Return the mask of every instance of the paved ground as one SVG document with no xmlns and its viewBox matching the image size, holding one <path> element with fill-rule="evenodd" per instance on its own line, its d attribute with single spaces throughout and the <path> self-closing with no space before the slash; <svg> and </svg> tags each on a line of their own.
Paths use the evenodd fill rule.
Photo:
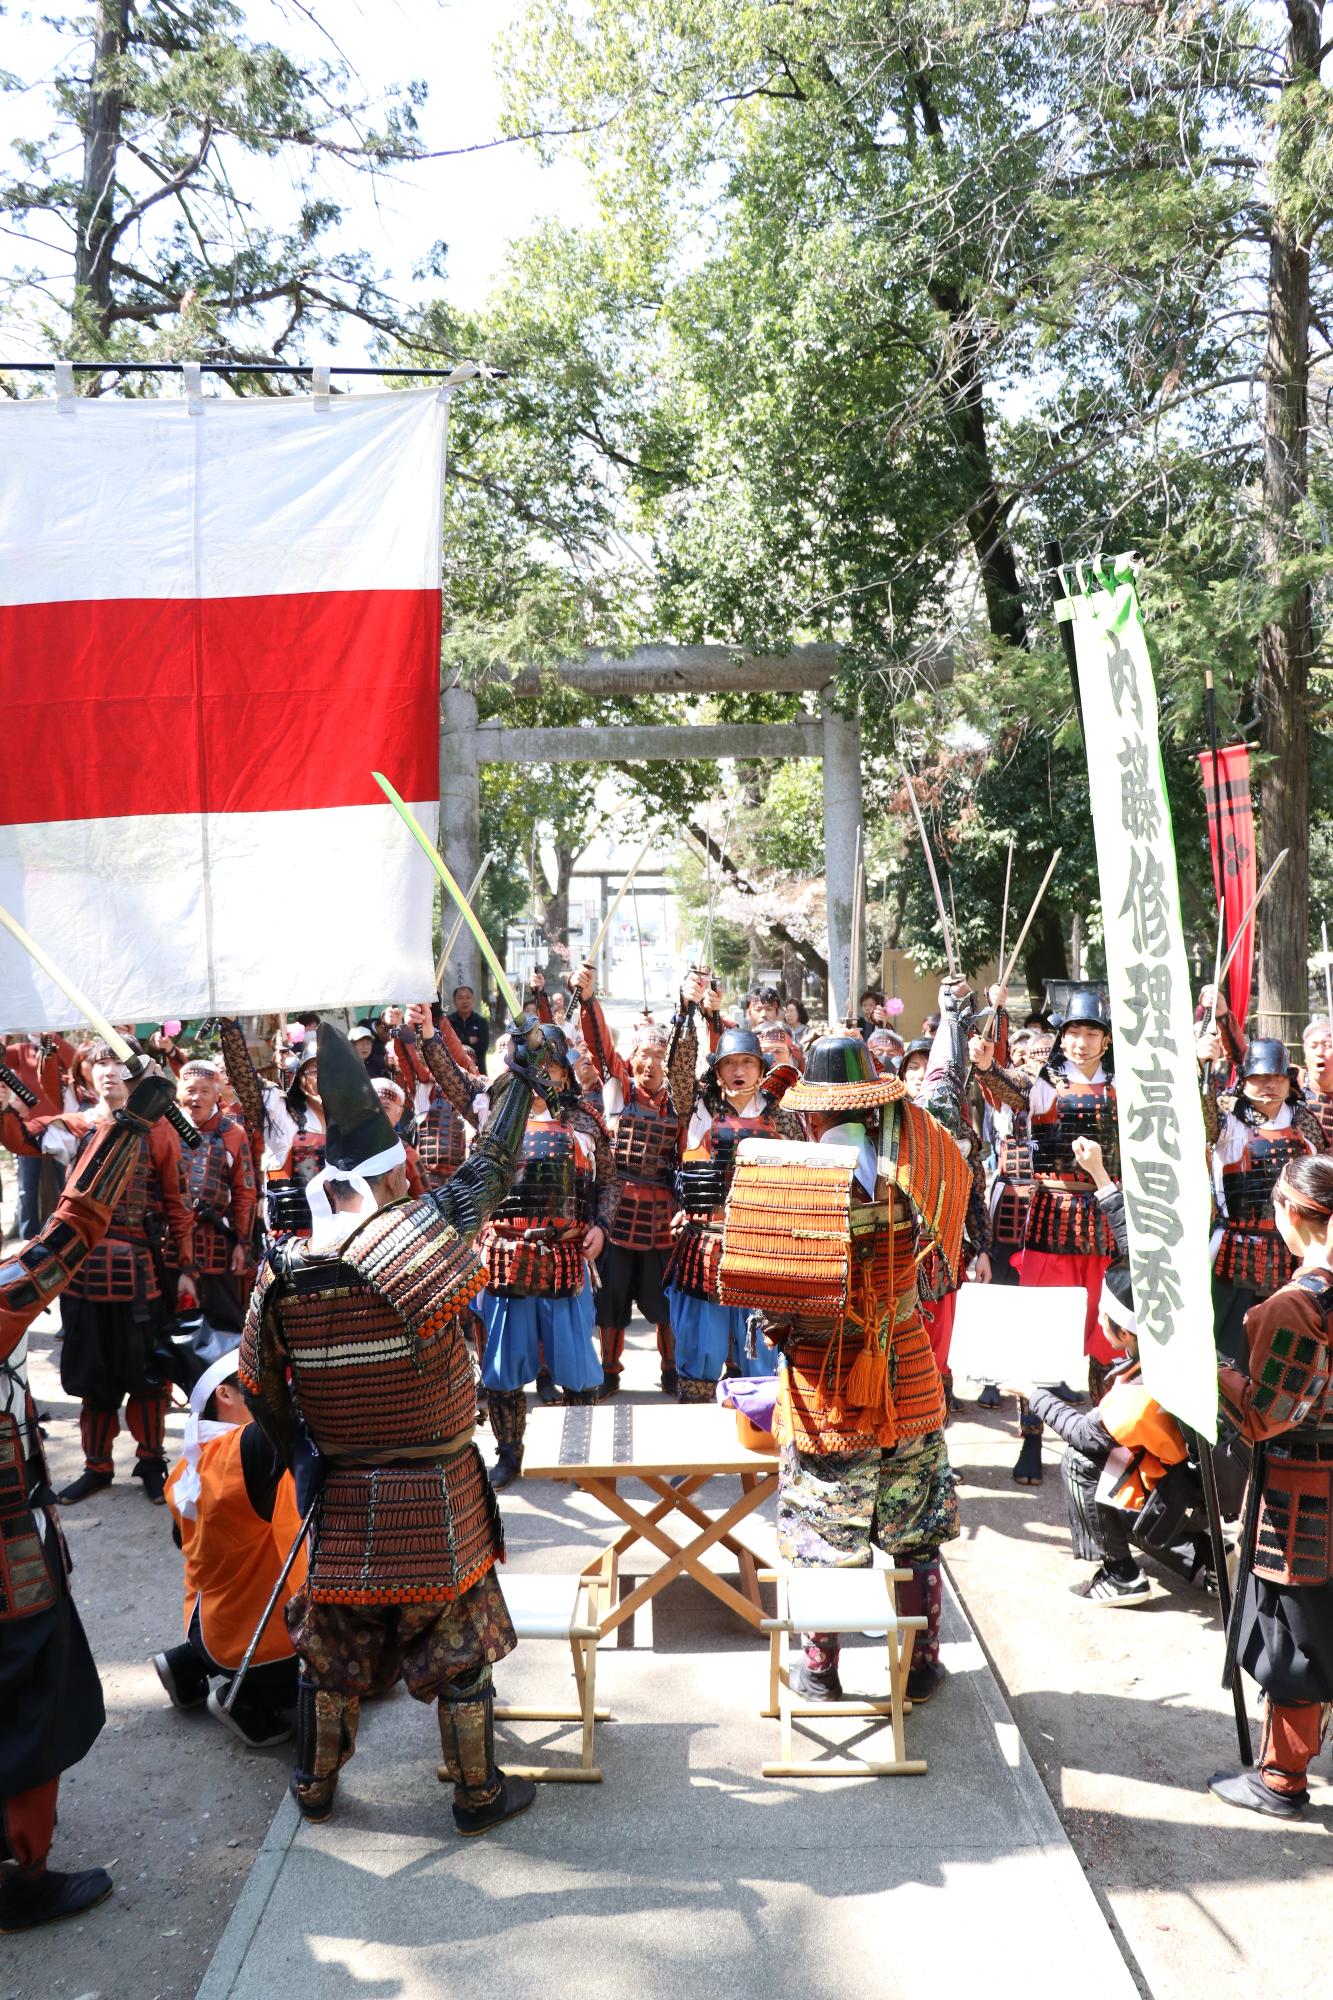
<svg viewBox="0 0 1333 2000">
<path fill-rule="evenodd" d="M 456 1840 L 436 1772 L 435 1715 L 400 1693 L 368 1710 L 357 1755 L 344 1773 L 334 1820 L 306 1828 L 284 1807 L 200 1994 L 200 2000 L 266 2000 L 275 1988 L 328 2000 L 479 2000 L 500 1990 L 578 1992 L 589 1997 L 798 1993 L 820 2000 L 854 1991 L 893 1999 L 935 1988 L 957 1993 L 990 1987 L 997 1951 L 1025 1935 L 1041 1943 L 1023 1984 L 1031 2000 L 1067 1993 L 1070 1963 L 1097 2000 L 1130 2000 L 1134 1986 L 960 1610 L 950 1603 L 944 1652 L 951 1680 L 933 1705 L 909 1717 L 909 1749 L 929 1757 L 928 1777 L 807 1783 L 762 1779 L 760 1765 L 774 1753 L 775 1726 L 757 1715 L 766 1690 L 765 1654 L 752 1635 L 694 1583 L 681 1582 L 647 1608 L 599 1657 L 599 1691 L 614 1711 L 599 1737 L 602 1787 L 544 1787 L 532 1812 L 478 1843 Z M 505 1496 L 512 1566 L 574 1570 L 606 1535 L 599 1508 L 562 1487 L 533 1481 Z M 532 1645 L 499 1670 L 502 1699 L 528 1704 L 551 1698 L 568 1680 L 568 1662 L 557 1647 Z M 856 1658 L 865 1677 L 883 1664 L 869 1642 Z M 630 1377 L 646 1387 L 651 1365 L 641 1344 Z M 552 1732 L 527 1724 L 521 1735 L 551 1744 Z M 729 1498 L 732 1482 L 718 1482 L 709 1504 Z"/>
<path fill-rule="evenodd" d="M 962 1472 L 963 1538 L 950 1549 L 949 1570 L 992 1659 L 1006 1699 L 1095 1892 L 1114 1924 L 1144 1988 L 1160 2000 L 1184 2000 L 1205 1990 L 1215 2000 L 1285 1988 L 1333 1995 L 1333 1840 L 1333 1788 L 1327 1749 L 1311 1779 L 1312 1806 L 1302 1822 L 1277 1825 L 1223 1806 L 1204 1789 L 1210 1772 L 1238 1766 L 1231 1698 L 1219 1689 L 1222 1642 L 1215 1601 L 1157 1573 L 1152 1601 L 1136 1610 L 1097 1611 L 1070 1599 L 1067 1586 L 1090 1572 L 1071 1560 L 1056 1468 L 1060 1447 L 1047 1435 L 1045 1484 L 1037 1490 L 1014 1487 L 1009 1472 L 1018 1451 L 1011 1407 L 1005 1415 L 968 1411 L 949 1431 L 951 1456 Z M 1257 1703 L 1247 1682 L 1258 1745 Z"/>
<path fill-rule="evenodd" d="M 680 1584 L 601 1658 L 602 1685 L 619 1718 L 602 1731 L 603 1788 L 545 1789 L 531 1815 L 482 1843 L 453 1841 L 429 1715 L 401 1696 L 369 1714 L 337 1818 L 325 1829 L 295 1831 L 284 1797 L 284 1753 L 252 1757 L 208 1719 L 169 1710 L 146 1659 L 179 1628 L 179 1563 L 162 1513 L 123 1482 L 68 1517 L 78 1595 L 106 1683 L 111 1726 L 64 1786 L 56 1862 L 107 1862 L 117 1880 L 113 1899 L 80 1923 L 0 1944 L 0 2000 L 186 2000 L 203 1977 L 239 1894 L 237 1915 L 203 2000 L 285 1987 L 367 2000 L 464 1999 L 534 1972 L 598 1995 L 627 1987 L 744 1991 L 747 1980 L 820 1995 L 855 1978 L 869 1996 L 940 1986 L 941 1936 L 948 1945 L 948 1992 L 998 1975 L 1029 1996 L 1069 1992 L 1070 1958 L 1110 1942 L 964 1625 L 950 1613 L 950 1689 L 916 1718 L 915 1741 L 932 1760 L 928 1778 L 797 1786 L 757 1776 L 772 1739 L 757 1716 L 761 1671 L 756 1646 L 693 1584 Z M 1215 1805 L 1202 1781 L 1233 1754 L 1229 1710 L 1217 1687 L 1217 1620 L 1198 1595 L 1164 1584 L 1147 1610 L 1096 1615 L 1076 1605 L 1051 1452 L 1046 1487 L 1032 1494 L 1011 1485 L 1012 1420 L 968 1416 L 949 1433 L 963 1481 L 964 1532 L 949 1566 L 1063 1826 L 1142 1989 L 1161 2000 L 1289 1987 L 1315 1995 L 1333 1954 L 1333 1903 L 1324 1890 L 1333 1790 L 1316 1780 L 1316 1811 L 1297 1827 L 1269 1827 Z M 592 1504 L 534 1485 L 507 1503 L 514 1563 L 571 1568 L 606 1532 Z M 39 1333 L 34 1370 L 58 1478 L 78 1464 L 73 1411 L 55 1381 L 50 1333 Z M 509 1698 L 550 1693 L 555 1653 L 529 1647 L 502 1671 Z M 1081 1992 L 1115 1995 L 1116 1959 L 1101 1958 L 1102 1984 L 1078 1974 Z M 642 1384 L 651 1374 L 642 1335 L 632 1364 Z"/>
</svg>

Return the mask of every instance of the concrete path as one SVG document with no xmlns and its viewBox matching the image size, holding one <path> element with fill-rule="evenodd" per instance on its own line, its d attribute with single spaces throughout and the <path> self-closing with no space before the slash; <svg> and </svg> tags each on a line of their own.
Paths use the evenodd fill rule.
<svg viewBox="0 0 1333 2000">
<path fill-rule="evenodd" d="M 998 1968 L 1015 1969 L 1021 1940 L 1024 2000 L 1068 2000 L 1071 1979 L 1099 2000 L 1130 2000 L 1136 1989 L 956 1598 L 946 1600 L 946 1688 L 908 1719 L 909 1752 L 930 1759 L 927 1777 L 805 1782 L 762 1779 L 761 1763 L 775 1754 L 776 1726 L 757 1714 L 766 1694 L 765 1648 L 696 1583 L 679 1581 L 616 1634 L 599 1656 L 599 1694 L 615 1719 L 598 1727 L 602 1786 L 543 1786 L 532 1811 L 482 1840 L 462 1842 L 451 1831 L 448 1789 L 438 1784 L 435 1715 L 402 1692 L 366 1710 L 356 1757 L 344 1772 L 334 1818 L 321 1828 L 301 1826 L 289 1802 L 281 1808 L 198 1994 L 205 2000 L 493 2000 L 498 1993 L 579 1994 L 579 2000 L 791 1994 L 814 2000 L 993 1991 Z M 513 1568 L 575 1570 L 611 1532 L 593 1502 L 544 1482 L 512 1488 L 504 1501 Z M 567 1698 L 568 1658 L 554 1645 L 526 1645 L 498 1671 L 502 1700 L 527 1704 Z M 575 1754 L 573 1735 L 534 1724 L 505 1727 L 553 1757 Z M 883 1676 L 882 1653 L 866 1641 L 843 1666 L 848 1686 Z M 628 1381 L 645 1394 L 656 1368 L 641 1337 L 632 1344 Z M 657 1560 L 642 1544 L 629 1553 L 628 1574 Z M 827 1732 L 846 1741 L 861 1724 L 844 1721 Z M 721 1507 L 729 1481 L 709 1495 Z"/>
</svg>

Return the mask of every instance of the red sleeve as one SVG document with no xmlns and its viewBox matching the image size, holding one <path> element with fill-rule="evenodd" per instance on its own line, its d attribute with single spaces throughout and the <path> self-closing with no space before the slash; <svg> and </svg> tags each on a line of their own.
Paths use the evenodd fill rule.
<svg viewBox="0 0 1333 2000">
<path fill-rule="evenodd" d="M 524 995 L 524 1008 L 536 1014 L 537 1020 L 544 1024 L 554 1024 L 554 1016 L 549 995 L 545 989 L 537 991 L 529 986 Z"/>
<path fill-rule="evenodd" d="M 90 1249 L 101 1240 L 133 1164 L 136 1149 L 127 1143 L 123 1129 L 103 1121 L 103 1138 L 86 1151 L 73 1178 L 100 1185 L 98 1198 L 70 1184 L 40 1233 L 17 1258 L 0 1265 L 0 1361 L 10 1355 L 31 1323 L 67 1285 Z M 36 1284 L 33 1273 L 40 1269 L 43 1282 Z M 99 1156 L 97 1143 L 106 1148 Z"/>
<path fill-rule="evenodd" d="M 418 1152 L 416 1148 L 405 1143 L 406 1169 L 409 1192 L 413 1197 L 422 1197 L 426 1192 L 424 1180 L 421 1172 Z"/>
<path fill-rule="evenodd" d="M 456 1064 L 473 1075 L 480 1075 L 477 1063 L 471 1051 L 464 1045 L 446 1017 L 441 1020 L 437 1033 L 445 1049 Z"/>
<path fill-rule="evenodd" d="M 414 1032 L 411 1039 L 395 1040 L 391 1046 L 391 1054 L 401 1086 L 410 1093 L 419 1084 L 431 1085 L 433 1079 L 422 1058 Z"/>
<path fill-rule="evenodd" d="M 171 1235 L 180 1263 L 188 1269 L 193 1263 L 194 1216 L 185 1201 L 180 1144 L 173 1129 L 163 1120 L 158 1120 L 149 1133 L 150 1160 L 157 1177 Z"/>
<path fill-rule="evenodd" d="M 256 1186 L 249 1137 L 239 1124 L 233 1122 L 224 1136 L 230 1160 L 231 1199 L 231 1220 L 237 1236 L 243 1242 L 248 1242 L 253 1226 L 256 1202 Z"/>
<path fill-rule="evenodd" d="M 624 1089 L 630 1079 L 630 1073 L 623 1059 L 615 1049 L 607 1022 L 600 1004 L 594 996 L 582 1001 L 581 1015 L 585 1044 L 603 1082 L 613 1077 Z"/>
<path fill-rule="evenodd" d="M 27 1157 L 40 1156 L 40 1128 L 37 1120 L 28 1125 L 12 1106 L 6 1106 L 0 1113 L 0 1144 L 14 1154 Z"/>
</svg>

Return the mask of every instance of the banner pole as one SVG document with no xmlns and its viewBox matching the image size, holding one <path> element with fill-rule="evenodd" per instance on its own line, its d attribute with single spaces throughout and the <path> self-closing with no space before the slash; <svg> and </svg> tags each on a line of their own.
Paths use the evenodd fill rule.
<svg viewBox="0 0 1333 2000">
<path fill-rule="evenodd" d="M 1086 743 L 1082 695 L 1077 666 L 1075 639 L 1072 626 L 1068 621 L 1057 620 L 1057 627 L 1063 650 L 1081 732 Z M 1063 581 L 1064 556 L 1061 540 L 1054 538 L 1044 544 L 1044 557 L 1048 573 L 1055 578 L 1057 598 L 1066 594 Z"/>
<path fill-rule="evenodd" d="M 1228 942 L 1225 909 L 1226 846 L 1223 825 L 1223 795 L 1221 786 L 1215 687 L 1212 669 L 1208 665 L 1205 669 L 1205 707 L 1209 736 L 1215 803 L 1217 838 L 1216 875 L 1220 922 L 1221 956 L 1225 957 Z M 1230 828 L 1234 847 L 1234 824 Z M 1229 808 L 1226 816 L 1230 823 Z"/>
</svg>

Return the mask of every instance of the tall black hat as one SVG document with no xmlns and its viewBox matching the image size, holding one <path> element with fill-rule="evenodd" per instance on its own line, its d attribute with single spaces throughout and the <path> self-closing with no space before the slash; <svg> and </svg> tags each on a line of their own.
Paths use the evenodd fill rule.
<svg viewBox="0 0 1333 2000">
<path fill-rule="evenodd" d="M 362 1060 L 344 1034 L 328 1021 L 321 1021 L 318 1030 L 319 1092 L 326 1124 L 325 1154 L 328 1167 L 350 1173 L 360 1169 L 369 1161 L 400 1143 Z"/>
</svg>

